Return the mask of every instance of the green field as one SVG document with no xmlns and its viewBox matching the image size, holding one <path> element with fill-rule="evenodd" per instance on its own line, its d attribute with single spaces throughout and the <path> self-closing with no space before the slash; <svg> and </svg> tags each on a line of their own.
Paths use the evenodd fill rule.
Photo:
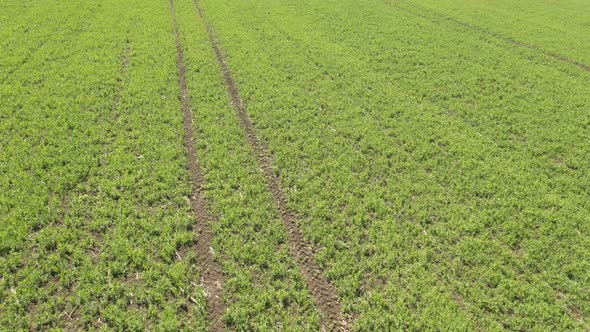
<svg viewBox="0 0 590 332">
<path fill-rule="evenodd" d="M 590 2 L 579 0 L 399 0 L 94 0 L 0 0 L 0 331 L 40 330 L 195 331 L 398 331 L 590 331 Z"/>
</svg>

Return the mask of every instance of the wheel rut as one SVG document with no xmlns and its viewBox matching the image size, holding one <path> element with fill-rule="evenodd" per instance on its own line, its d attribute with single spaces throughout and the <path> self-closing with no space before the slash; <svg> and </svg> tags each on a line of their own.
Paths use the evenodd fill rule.
<svg viewBox="0 0 590 332">
<path fill-rule="evenodd" d="M 294 257 L 320 312 L 322 321 L 322 329 L 326 331 L 344 331 L 348 330 L 342 315 L 341 307 L 337 291 L 324 275 L 314 256 L 310 245 L 305 239 L 298 225 L 296 213 L 288 207 L 287 198 L 281 186 L 280 178 L 273 169 L 274 160 L 264 143 L 260 140 L 256 132 L 255 127 L 244 105 L 242 98 L 231 71 L 225 60 L 225 57 L 211 27 L 207 22 L 198 0 L 193 0 L 196 11 L 207 31 L 211 45 L 221 70 L 231 101 L 247 140 L 254 151 L 258 164 L 264 174 L 267 184 L 267 188 L 272 195 L 272 199 L 284 226 L 287 231 L 290 253 Z"/>
<path fill-rule="evenodd" d="M 192 185 L 192 193 L 190 199 L 192 213 L 196 223 L 194 230 L 197 234 L 197 243 L 193 246 L 200 264 L 201 281 L 206 293 L 208 314 L 211 324 L 210 331 L 225 331 L 225 325 L 222 319 L 223 315 L 226 310 L 226 305 L 222 297 L 222 287 L 224 280 L 220 263 L 215 260 L 212 247 L 214 236 L 210 223 L 214 220 L 209 211 L 207 202 L 204 195 L 204 178 L 197 156 L 193 123 L 193 115 L 186 77 L 186 67 L 184 63 L 184 55 L 174 7 L 174 0 L 170 0 L 170 6 L 176 43 L 177 53 L 178 82 L 180 89 L 180 99 L 183 116 L 184 138 L 188 160 L 188 169 Z"/>
<path fill-rule="evenodd" d="M 403 2 L 404 6 L 399 2 L 394 3 L 388 2 L 388 4 L 400 10 L 412 15 L 429 21 L 436 24 L 440 25 L 447 21 L 459 27 L 465 28 L 485 36 L 491 37 L 509 44 L 519 47 L 528 49 L 537 53 L 577 67 L 587 72 L 590 72 L 590 65 L 584 63 L 561 54 L 546 50 L 536 45 L 527 43 L 493 31 L 486 28 L 462 21 L 454 17 L 441 14 L 414 4 Z"/>
</svg>

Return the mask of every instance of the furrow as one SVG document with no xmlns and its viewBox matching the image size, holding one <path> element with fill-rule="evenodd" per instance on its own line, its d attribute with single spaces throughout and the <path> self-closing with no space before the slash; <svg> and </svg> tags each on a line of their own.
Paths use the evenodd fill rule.
<svg viewBox="0 0 590 332">
<path fill-rule="evenodd" d="M 225 327 L 222 318 L 226 308 L 222 295 L 222 286 L 224 282 L 220 264 L 215 260 L 212 245 L 214 235 L 210 225 L 213 219 L 209 212 L 203 190 L 204 184 L 204 179 L 200 165 L 197 159 L 197 152 L 194 141 L 193 116 L 186 78 L 186 70 L 182 45 L 179 36 L 178 25 L 174 8 L 174 0 L 170 0 L 170 7 L 176 40 L 177 56 L 177 65 L 179 80 L 181 106 L 183 114 L 184 137 L 188 160 L 188 169 L 192 183 L 192 193 L 190 200 L 193 215 L 196 220 L 195 230 L 198 236 L 197 242 L 194 246 L 200 265 L 202 277 L 201 281 L 205 290 L 208 302 L 208 314 L 211 322 L 210 331 L 224 331 Z"/>
<path fill-rule="evenodd" d="M 512 45 L 528 49 L 535 52 L 549 57 L 559 61 L 564 62 L 577 67 L 587 72 L 590 72 L 590 65 L 581 62 L 561 54 L 546 50 L 536 45 L 524 42 L 502 34 L 490 30 L 486 28 L 462 21 L 454 17 L 443 15 L 414 4 L 405 3 L 406 6 L 401 6 L 399 2 L 388 4 L 411 15 L 425 19 L 436 24 L 442 24 L 442 21 L 447 21 L 456 25 L 502 41 Z M 407 6 L 414 8 L 410 10 Z"/>
<path fill-rule="evenodd" d="M 267 182 L 267 186 L 272 195 L 273 201 L 279 213 L 281 219 L 288 234 L 289 246 L 291 254 L 295 259 L 305 279 L 311 293 L 321 313 L 323 330 L 338 330 L 342 331 L 347 330 L 346 323 L 343 319 L 337 292 L 334 287 L 323 274 L 313 255 L 311 248 L 298 227 L 296 214 L 288 207 L 287 199 L 281 186 L 279 178 L 273 168 L 273 159 L 262 141 L 258 137 L 253 123 L 248 114 L 237 86 L 219 44 L 211 27 L 206 21 L 201 7 L 198 0 L 193 0 L 198 15 L 205 25 L 211 44 L 219 65 L 234 108 L 248 142 L 254 151 L 259 166 L 262 170 Z"/>
</svg>

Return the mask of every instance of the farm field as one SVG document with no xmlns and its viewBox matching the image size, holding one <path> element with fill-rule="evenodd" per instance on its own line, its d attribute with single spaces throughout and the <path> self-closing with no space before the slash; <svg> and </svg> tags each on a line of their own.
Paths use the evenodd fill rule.
<svg viewBox="0 0 590 332">
<path fill-rule="evenodd" d="M 28 1 L 4 0 L 0 6 L 0 330 L 321 331 L 462 330 L 590 330 L 590 5 L 584 1 L 332 0 L 168 0 Z"/>
</svg>

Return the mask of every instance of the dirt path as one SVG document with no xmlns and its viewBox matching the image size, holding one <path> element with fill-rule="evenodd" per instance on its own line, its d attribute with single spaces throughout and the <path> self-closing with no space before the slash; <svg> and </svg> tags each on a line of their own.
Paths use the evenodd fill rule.
<svg viewBox="0 0 590 332">
<path fill-rule="evenodd" d="M 267 181 L 268 190 L 272 193 L 273 200 L 288 234 L 289 246 L 291 254 L 295 259 L 303 275 L 322 316 L 323 330 L 330 331 L 338 330 L 342 331 L 346 330 L 346 323 L 342 317 L 338 295 L 335 289 L 323 274 L 313 255 L 311 248 L 298 227 L 295 213 L 288 206 L 286 196 L 281 187 L 280 179 L 273 170 L 273 159 L 265 146 L 258 137 L 251 119 L 248 114 L 229 67 L 226 62 L 223 54 L 212 29 L 206 21 L 198 0 L 193 1 L 198 14 L 207 30 L 211 44 L 219 64 L 233 105 L 247 140 L 255 152 L 258 164 L 262 170 Z"/>
<path fill-rule="evenodd" d="M 214 236 L 209 224 L 213 219 L 209 213 L 203 190 L 204 179 L 200 166 L 196 157 L 197 153 L 194 142 L 194 130 L 192 122 L 193 117 L 187 84 L 183 50 L 180 39 L 174 6 L 174 0 L 170 0 L 170 6 L 176 40 L 177 54 L 177 65 L 179 76 L 180 97 L 184 124 L 184 136 L 188 160 L 188 168 L 192 184 L 192 194 L 190 201 L 193 215 L 196 220 L 195 232 L 197 233 L 197 242 L 194 246 L 200 266 L 202 281 L 208 300 L 208 313 L 211 324 L 211 331 L 224 331 L 225 327 L 222 319 L 226 307 L 222 297 L 223 276 L 221 272 L 221 265 L 214 258 L 212 244 Z"/>
</svg>

